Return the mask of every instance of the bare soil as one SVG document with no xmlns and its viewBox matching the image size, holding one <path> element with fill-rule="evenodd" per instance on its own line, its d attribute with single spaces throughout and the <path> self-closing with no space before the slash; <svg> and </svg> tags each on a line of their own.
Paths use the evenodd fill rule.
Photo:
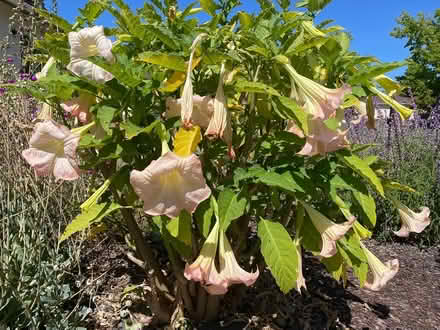
<svg viewBox="0 0 440 330">
<path fill-rule="evenodd" d="M 308 290 L 301 295 L 294 290 L 287 295 L 283 295 L 277 287 L 268 270 L 263 271 L 255 286 L 251 288 L 237 287 L 236 290 L 246 290 L 246 298 L 239 304 L 232 294 L 222 301 L 223 310 L 220 316 L 221 321 L 194 326 L 194 329 L 212 330 L 217 329 L 262 329 L 266 330 L 285 329 L 400 329 L 405 330 L 440 329 L 440 247 L 421 250 L 414 246 L 397 243 L 385 244 L 370 240 L 366 242 L 367 247 L 383 261 L 398 258 L 400 263 L 400 271 L 382 292 L 373 292 L 359 288 L 359 283 L 351 273 L 346 288 L 331 278 L 316 258 L 310 255 L 304 255 L 304 272 Z M 106 239 L 97 245 L 98 241 L 91 242 L 88 252 L 82 261 L 83 266 L 82 271 L 87 278 L 89 302 L 92 312 L 88 317 L 88 329 L 129 329 L 129 320 L 135 320 L 146 329 L 160 329 L 151 325 L 151 314 L 141 295 L 148 295 L 148 286 L 141 270 L 126 257 L 124 244 L 116 239 Z M 123 297 L 123 291 L 130 287 L 132 291 Z M 130 329 L 140 329 L 143 327 L 132 327 Z"/>
</svg>

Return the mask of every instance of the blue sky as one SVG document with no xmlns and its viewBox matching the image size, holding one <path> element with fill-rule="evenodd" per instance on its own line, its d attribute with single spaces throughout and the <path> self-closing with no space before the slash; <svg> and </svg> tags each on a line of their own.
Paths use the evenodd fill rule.
<svg viewBox="0 0 440 330">
<path fill-rule="evenodd" d="M 374 55 L 382 61 L 386 62 L 403 60 L 409 55 L 408 50 L 404 48 L 405 44 L 405 40 L 396 39 L 390 36 L 390 33 L 396 25 L 396 19 L 404 10 L 414 16 L 420 11 L 433 16 L 435 9 L 440 8 L 440 3 L 436 0 L 333 0 L 316 19 L 319 22 L 326 19 L 334 19 L 336 24 L 343 26 L 347 31 L 351 32 L 354 38 L 350 48 L 362 55 Z M 87 0 L 58 0 L 58 14 L 70 21 L 73 21 L 78 13 L 78 9 L 84 6 Z M 240 0 L 244 4 L 238 9 L 252 12 L 258 10 L 258 3 L 254 0 Z M 104 15 L 98 23 L 107 26 L 113 25 L 113 18 L 109 15 Z M 142 7 L 144 2 L 143 0 L 124 0 L 134 9 Z M 186 7 L 193 0 L 178 0 L 179 6 L 182 8 Z M 404 67 L 389 74 L 394 76 L 404 73 Z"/>
</svg>

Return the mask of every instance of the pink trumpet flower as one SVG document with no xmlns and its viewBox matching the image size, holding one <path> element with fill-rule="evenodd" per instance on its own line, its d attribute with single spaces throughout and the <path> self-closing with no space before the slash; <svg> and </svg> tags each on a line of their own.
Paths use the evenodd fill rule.
<svg viewBox="0 0 440 330">
<path fill-rule="evenodd" d="M 245 284 L 246 286 L 250 286 L 254 284 L 260 274 L 258 269 L 253 273 L 247 272 L 241 268 L 236 259 L 233 252 L 232 248 L 224 231 L 221 231 L 219 256 L 220 258 L 220 275 L 226 282 L 228 287 L 234 284 Z"/>
<path fill-rule="evenodd" d="M 228 282 L 218 273 L 215 262 L 217 251 L 219 235 L 219 222 L 217 222 L 208 236 L 197 259 L 190 265 L 187 264 L 184 271 L 184 276 L 189 280 L 200 282 L 207 292 L 212 295 L 222 295 L 227 292 Z"/>
<path fill-rule="evenodd" d="M 304 202 L 301 202 L 309 216 L 313 224 L 318 231 L 321 235 L 322 243 L 322 248 L 320 254 L 320 256 L 327 258 L 334 256 L 337 252 L 336 241 L 343 237 L 348 230 L 352 227 L 355 221 L 355 218 L 342 224 L 337 224 L 330 220 L 321 213 L 316 210 Z"/>
<path fill-rule="evenodd" d="M 325 123 L 320 119 L 310 119 L 309 122 L 309 132 L 306 138 L 306 143 L 302 149 L 298 153 L 299 155 L 312 156 L 320 154 L 321 155 L 341 149 L 347 147 L 349 143 L 346 137 L 348 130 L 344 131 L 339 129 L 333 130 L 327 127 Z M 294 128 L 290 127 L 289 131 L 299 136 L 298 132 L 295 132 Z"/>
<path fill-rule="evenodd" d="M 158 159 L 151 162 L 149 166 L 142 171 L 132 170 L 130 177 L 130 182 L 138 196 L 144 201 L 144 209 L 145 213 L 153 216 L 160 215 L 166 215 L 169 217 L 177 217 L 183 208 L 191 214 L 194 212 L 199 204 L 210 196 L 211 191 L 207 184 L 203 175 L 201 162 L 198 157 L 194 154 L 187 157 L 181 157 L 169 151 Z"/>
<path fill-rule="evenodd" d="M 385 287 L 388 281 L 392 279 L 397 273 L 399 269 L 399 263 L 398 259 L 394 259 L 386 262 L 384 264 L 370 251 L 361 242 L 361 246 L 367 258 L 367 261 L 372 273 L 368 277 L 364 285 L 364 288 L 374 291 L 379 291 Z"/>
<path fill-rule="evenodd" d="M 430 223 L 430 209 L 426 207 L 422 207 L 419 213 L 413 211 L 403 204 L 396 199 L 392 199 L 392 201 L 398 210 L 402 223 L 401 227 L 399 231 L 393 231 L 394 234 L 400 237 L 408 237 L 410 232 L 421 233 Z"/>
<path fill-rule="evenodd" d="M 89 61 L 86 58 L 99 55 L 111 63 L 115 60 L 111 51 L 112 47 L 112 41 L 105 36 L 103 26 L 95 26 L 84 28 L 78 32 L 69 32 L 68 36 L 70 47 L 70 58 L 71 60 L 67 67 L 71 71 L 77 75 L 85 77 L 90 80 L 94 80 L 101 83 L 105 83 L 113 78 L 113 75 Z"/>
<path fill-rule="evenodd" d="M 45 176 L 53 174 L 56 179 L 69 180 L 74 180 L 79 178 L 81 171 L 78 166 L 76 151 L 79 142 L 80 136 L 71 132 L 67 127 L 59 124 L 52 120 L 46 120 L 35 125 L 34 132 L 30 140 L 30 148 L 23 151 L 22 155 L 27 162 L 33 167 L 37 176 Z"/>
<path fill-rule="evenodd" d="M 206 129 L 208 126 L 214 112 L 214 99 L 209 96 L 205 96 L 193 95 L 193 110 L 191 119 L 192 123 Z M 174 117 L 181 116 L 182 108 L 182 104 L 183 98 L 175 99 L 170 97 L 166 99 L 166 111 L 165 115 L 167 119 Z"/>
</svg>

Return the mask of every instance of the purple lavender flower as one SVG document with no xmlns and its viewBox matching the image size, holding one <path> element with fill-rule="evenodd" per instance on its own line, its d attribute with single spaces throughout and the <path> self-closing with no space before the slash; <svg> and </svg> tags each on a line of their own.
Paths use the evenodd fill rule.
<svg viewBox="0 0 440 330">
<path fill-rule="evenodd" d="M 36 81 L 37 79 L 36 75 L 32 75 L 31 77 L 31 81 Z"/>
<path fill-rule="evenodd" d="M 8 83 L 11 84 L 16 83 L 16 80 L 9 80 Z"/>
<path fill-rule="evenodd" d="M 1 96 L 6 93 L 6 88 L 0 88 L 0 96 Z"/>
<path fill-rule="evenodd" d="M 8 63 L 13 63 L 14 61 L 12 57 L 8 57 L 7 60 Z"/>
</svg>

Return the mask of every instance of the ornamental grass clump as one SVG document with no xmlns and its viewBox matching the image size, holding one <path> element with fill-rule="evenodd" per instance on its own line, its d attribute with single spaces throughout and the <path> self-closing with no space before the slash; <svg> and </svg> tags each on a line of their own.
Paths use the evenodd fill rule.
<svg viewBox="0 0 440 330">
<path fill-rule="evenodd" d="M 343 120 L 345 110 L 354 106 L 374 124 L 371 114 L 362 112 L 362 105 L 374 94 L 395 108 L 404 119 L 413 113 L 390 97 L 400 86 L 381 75 L 404 63 L 376 63 L 374 58 L 363 58 L 349 50 L 349 35 L 336 26 L 316 28 L 313 21 L 314 11 L 322 9 L 314 6 L 307 11 L 288 11 L 289 1 L 282 1 L 282 11 L 263 1 L 262 10 L 253 15 L 242 11 L 233 16 L 231 10 L 240 5 L 235 1 L 222 1 L 221 11 L 214 1 L 203 1 L 199 9 L 193 4 L 181 10 L 171 1 L 146 5 L 136 16 L 122 0 L 112 1 L 91 1 L 82 9 L 73 26 L 62 18 L 39 11 L 50 23 L 57 25 L 60 32 L 49 34 L 35 44 L 48 60 L 55 57 L 56 64 L 34 84 L 21 88 L 49 106 L 52 111 L 36 125 L 36 137 L 31 138 L 30 149 L 47 147 L 38 144 L 41 127 L 57 127 L 62 134 L 47 131 L 46 139 L 54 142 L 54 148 L 25 158 L 38 176 L 49 174 L 60 180 L 77 179 L 92 169 L 106 180 L 81 206 L 80 214 L 72 220 L 58 240 L 62 243 L 78 232 L 98 225 L 106 216 L 120 212 L 123 219 L 120 228 L 128 228 L 127 245 L 136 251 L 129 258 L 142 268 L 151 288 L 148 303 L 157 322 L 176 324 L 186 317 L 200 321 L 218 318 L 224 295 L 230 295 L 232 286 L 253 286 L 266 266 L 283 293 L 307 287 L 302 272 L 302 249 L 319 256 L 338 280 L 350 266 L 365 289 L 380 290 L 398 271 L 398 261 L 384 264 L 363 247 L 362 241 L 369 236 L 378 221 L 373 190 L 379 199 L 389 200 L 391 191 L 409 188 L 388 178 L 378 157 L 364 157 L 360 154 L 366 147 L 352 144 L 346 136 L 351 123 Z M 57 121 L 84 92 L 94 100 L 74 109 L 88 108 L 87 120 Z M 146 240 L 142 228 L 155 228 L 168 255 L 166 264 L 155 258 L 155 247 Z M 93 24 L 104 11 L 113 14 L 117 28 L 107 29 Z M 201 24 L 192 15 L 203 10 L 212 18 Z M 259 249 L 248 246 L 248 238 L 257 232 Z M 58 164 L 65 163 L 65 171 L 58 171 Z"/>
</svg>

